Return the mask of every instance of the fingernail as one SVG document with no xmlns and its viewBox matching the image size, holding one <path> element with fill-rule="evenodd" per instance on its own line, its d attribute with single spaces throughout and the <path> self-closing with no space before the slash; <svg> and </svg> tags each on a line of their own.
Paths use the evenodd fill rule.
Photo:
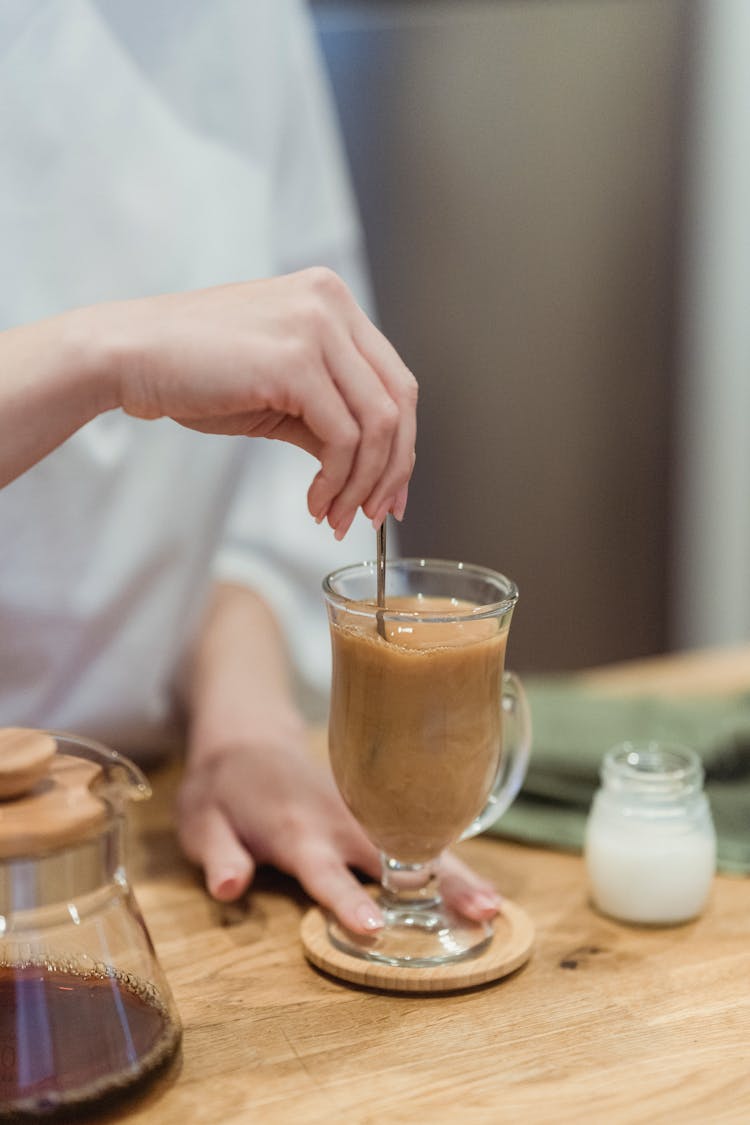
<svg viewBox="0 0 750 1125">
<path fill-rule="evenodd" d="M 363 903 L 355 910 L 355 916 L 358 922 L 366 929 L 372 931 L 381 929 L 383 925 L 383 920 L 382 916 L 375 906 L 369 903 Z"/>
<path fill-rule="evenodd" d="M 395 519 L 400 522 L 403 520 L 409 492 L 405 491 L 403 493 L 397 496 L 392 511 Z"/>
<path fill-rule="evenodd" d="M 386 519 L 390 508 L 390 501 L 381 505 L 372 521 L 373 528 L 377 531 Z"/>
<path fill-rule="evenodd" d="M 348 517 L 340 521 L 339 524 L 334 533 L 336 540 L 341 541 L 348 531 L 353 521 L 355 512 Z"/>
<path fill-rule="evenodd" d="M 481 909 L 486 909 L 499 910 L 502 905 L 502 896 L 493 891 L 480 891 L 473 896 L 474 904 Z"/>
<path fill-rule="evenodd" d="M 214 897 L 221 899 L 227 899 L 235 896 L 238 892 L 238 876 L 234 873 L 224 873 L 218 879 L 211 881 L 213 883 L 211 892 Z"/>
</svg>

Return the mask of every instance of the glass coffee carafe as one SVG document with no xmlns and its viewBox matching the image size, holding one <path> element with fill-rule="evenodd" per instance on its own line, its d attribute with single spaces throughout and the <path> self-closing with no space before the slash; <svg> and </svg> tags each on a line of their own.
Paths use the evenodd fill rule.
<svg viewBox="0 0 750 1125">
<path fill-rule="evenodd" d="M 176 1009 L 127 878 L 124 848 L 126 802 L 150 796 L 149 784 L 133 763 L 99 744 L 72 735 L 15 729 L 0 730 L 0 1119 L 24 1120 L 65 1113 L 66 1118 L 140 1085 L 164 1067 L 178 1050 L 181 1031 Z"/>
</svg>

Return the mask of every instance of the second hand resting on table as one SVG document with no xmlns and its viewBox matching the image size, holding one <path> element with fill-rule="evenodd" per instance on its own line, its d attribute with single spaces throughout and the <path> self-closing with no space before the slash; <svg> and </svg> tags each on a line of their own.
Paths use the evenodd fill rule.
<svg viewBox="0 0 750 1125">
<path fill-rule="evenodd" d="M 414 459 L 417 389 L 415 380 L 386 339 L 367 318 L 338 277 L 327 269 L 312 269 L 283 277 L 195 292 L 98 305 L 0 333 L 0 412 L 4 434 L 0 449 L 0 487 L 20 475 L 96 415 L 115 408 L 144 419 L 167 417 L 200 432 L 277 438 L 301 447 L 321 462 L 308 493 L 309 512 L 343 538 L 360 506 L 377 527 L 389 511 L 402 518 Z M 345 807 L 329 774 L 312 761 L 306 748 L 306 730 L 294 704 L 287 677 L 283 640 L 268 606 L 246 587 L 218 586 L 193 657 L 186 702 L 189 717 L 188 758 L 178 806 L 178 832 L 187 855 L 204 868 L 210 893 L 222 900 L 234 899 L 249 886 L 256 863 L 272 863 L 298 878 L 308 892 L 354 930 L 362 933 L 381 924 L 381 914 L 348 868 L 350 864 L 377 878 L 378 855 Z M 472 919 L 490 918 L 500 902 L 493 888 L 452 856 L 445 856 L 442 884 L 446 902 Z"/>
</svg>

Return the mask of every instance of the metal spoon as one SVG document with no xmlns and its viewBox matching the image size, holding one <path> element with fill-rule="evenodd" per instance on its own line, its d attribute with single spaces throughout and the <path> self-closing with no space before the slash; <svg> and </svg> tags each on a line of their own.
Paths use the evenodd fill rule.
<svg viewBox="0 0 750 1125">
<path fill-rule="evenodd" d="M 378 610 L 376 614 L 377 632 L 385 641 L 386 637 L 385 626 L 382 612 L 385 608 L 385 579 L 386 557 L 386 517 L 377 532 L 377 600 Z"/>
</svg>

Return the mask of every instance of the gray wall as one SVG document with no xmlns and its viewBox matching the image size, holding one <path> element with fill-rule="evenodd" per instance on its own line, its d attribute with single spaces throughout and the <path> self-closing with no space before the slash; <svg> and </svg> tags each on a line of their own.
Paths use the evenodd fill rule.
<svg viewBox="0 0 750 1125">
<path fill-rule="evenodd" d="M 522 670 L 566 669 L 663 650 L 668 645 L 667 616 L 675 263 L 688 1 L 671 0 L 581 0 L 360 2 L 314 5 L 338 103 L 366 231 L 381 324 L 417 374 L 421 387 L 418 463 L 402 538 L 402 553 L 467 559 L 500 569 L 517 580 L 522 592 L 511 641 L 512 664 Z"/>
</svg>

